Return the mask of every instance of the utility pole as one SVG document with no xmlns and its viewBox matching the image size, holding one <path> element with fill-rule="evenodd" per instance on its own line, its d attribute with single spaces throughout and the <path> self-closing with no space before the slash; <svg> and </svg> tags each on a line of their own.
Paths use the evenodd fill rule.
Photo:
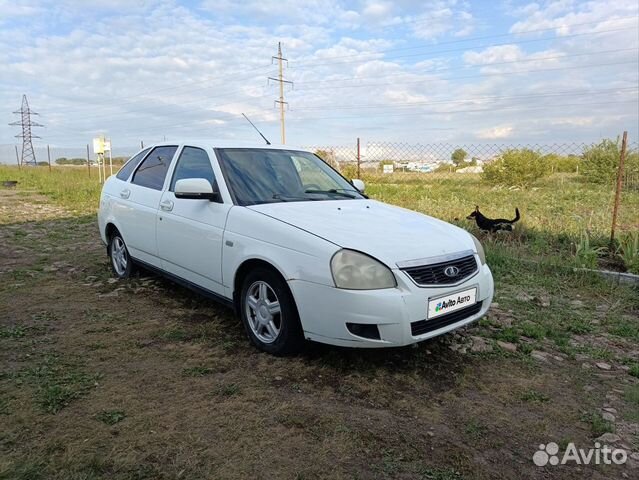
<svg viewBox="0 0 639 480">
<path fill-rule="evenodd" d="M 289 62 L 288 60 L 282 56 L 281 42 L 278 42 L 278 55 L 272 57 L 272 61 L 278 59 L 279 74 L 278 78 L 268 77 L 268 79 L 279 83 L 279 89 L 280 93 L 279 100 L 275 100 L 275 105 L 279 103 L 280 109 L 281 135 L 281 143 L 286 144 L 285 119 L 285 105 L 289 104 L 284 99 L 284 84 L 287 83 L 293 85 L 293 82 L 283 79 L 283 61 Z"/>
<path fill-rule="evenodd" d="M 37 165 L 35 154 L 32 142 L 32 138 L 40 138 L 40 137 L 32 134 L 31 127 L 44 127 L 40 124 L 31 120 L 31 115 L 40 115 L 30 109 L 26 95 L 23 95 L 21 109 L 12 113 L 19 114 L 22 120 L 8 124 L 12 126 L 21 126 L 23 132 L 19 135 L 16 135 L 16 138 L 22 138 L 22 153 L 20 161 L 20 164 Z"/>
</svg>

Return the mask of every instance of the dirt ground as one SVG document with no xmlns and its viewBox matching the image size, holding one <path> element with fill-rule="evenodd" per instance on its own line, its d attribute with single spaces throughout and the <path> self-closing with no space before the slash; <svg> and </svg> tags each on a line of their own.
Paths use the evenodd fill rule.
<svg viewBox="0 0 639 480">
<path fill-rule="evenodd" d="M 149 273 L 127 281 L 113 280 L 94 216 L 76 217 L 35 194 L 0 189 L 0 479 L 95 479 L 340 478 L 456 479 L 639 478 L 639 371 L 637 290 L 563 272 L 548 271 L 495 259 L 496 303 L 488 318 L 467 329 L 407 348 L 357 352 L 314 344 L 298 357 L 276 358 L 250 348 L 240 323 L 229 310 Z M 609 444 L 625 450 L 630 460 L 624 465 L 534 465 L 532 457 L 542 443 L 556 442 L 562 450 L 569 442 L 588 449 L 602 433 Z"/>
</svg>

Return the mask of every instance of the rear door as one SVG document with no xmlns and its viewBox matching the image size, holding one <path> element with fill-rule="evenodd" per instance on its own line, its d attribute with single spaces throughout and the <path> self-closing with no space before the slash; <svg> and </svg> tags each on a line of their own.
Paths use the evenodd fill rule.
<svg viewBox="0 0 639 480">
<path fill-rule="evenodd" d="M 157 234 L 159 254 L 162 260 L 162 268 L 167 271 L 216 293 L 223 295 L 224 291 L 222 283 L 222 240 L 227 216 L 232 204 L 226 203 L 220 198 L 219 202 L 207 200 L 179 199 L 174 196 L 175 185 L 178 180 L 189 178 L 204 178 L 218 191 L 217 180 L 212 159 L 208 152 L 201 148 L 186 145 L 181 151 L 178 158 L 169 183 L 162 196 L 157 218 Z"/>
<path fill-rule="evenodd" d="M 135 170 L 129 182 L 123 185 L 119 193 L 118 211 L 114 213 L 118 219 L 121 232 L 131 255 L 135 258 L 155 266 L 160 266 L 156 237 L 156 218 L 168 170 L 178 146 L 158 146 L 153 148 Z"/>
</svg>

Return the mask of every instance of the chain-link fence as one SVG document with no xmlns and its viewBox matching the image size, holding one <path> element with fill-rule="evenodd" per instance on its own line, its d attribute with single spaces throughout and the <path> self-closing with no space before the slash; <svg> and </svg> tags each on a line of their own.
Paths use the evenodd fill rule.
<svg viewBox="0 0 639 480">
<path fill-rule="evenodd" d="M 620 157 L 620 141 L 608 140 L 597 143 L 486 143 L 432 144 L 365 141 L 354 140 L 351 145 L 333 146 L 306 146 L 348 178 L 361 178 L 367 182 L 367 192 L 376 198 L 453 221 L 464 218 L 475 205 L 479 205 L 490 217 L 510 218 L 515 206 L 519 206 L 527 225 L 555 232 L 575 234 L 585 231 L 602 234 L 610 231 Z M 98 182 L 118 170 L 124 161 L 137 150 L 140 146 L 114 147 L 112 170 L 108 156 L 102 171 L 98 172 L 97 157 L 90 144 L 73 147 L 49 147 L 38 145 L 35 150 L 37 163 L 44 166 L 61 167 L 85 170 L 88 176 Z M 620 230 L 639 230 L 639 143 L 633 141 L 627 145 L 621 187 L 618 223 Z M 0 162 L 15 166 L 21 150 L 14 145 L 0 145 Z"/>
<path fill-rule="evenodd" d="M 517 143 L 411 144 L 407 143 L 363 141 L 354 140 L 351 146 L 315 146 L 307 147 L 348 178 L 361 178 L 367 182 L 369 192 L 375 197 L 450 220 L 462 219 L 478 204 L 488 216 L 511 218 L 515 206 L 519 206 L 528 225 L 560 233 L 577 234 L 584 231 L 602 235 L 610 233 L 621 150 L 621 141 L 608 140 L 597 143 Z M 621 231 L 639 230 L 639 142 L 627 144 L 622 177 L 618 224 Z"/>
</svg>

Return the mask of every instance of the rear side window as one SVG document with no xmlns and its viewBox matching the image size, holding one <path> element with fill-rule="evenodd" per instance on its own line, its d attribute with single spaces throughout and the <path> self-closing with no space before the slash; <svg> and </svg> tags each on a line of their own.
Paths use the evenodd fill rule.
<svg viewBox="0 0 639 480">
<path fill-rule="evenodd" d="M 209 181 L 215 187 L 215 177 L 208 154 L 202 149 L 194 147 L 185 147 L 182 151 L 177 162 L 169 190 L 174 191 L 175 185 L 178 180 L 193 178 L 203 178 Z"/>
<path fill-rule="evenodd" d="M 128 180 L 128 179 L 139 163 L 144 157 L 148 153 L 149 149 L 145 149 L 130 159 L 118 172 L 116 176 L 119 179 L 124 181 Z"/>
<path fill-rule="evenodd" d="M 133 176 L 132 183 L 141 186 L 158 190 L 162 189 L 170 163 L 177 149 L 177 146 L 161 146 L 153 149 L 149 155 L 143 160 Z"/>
</svg>

